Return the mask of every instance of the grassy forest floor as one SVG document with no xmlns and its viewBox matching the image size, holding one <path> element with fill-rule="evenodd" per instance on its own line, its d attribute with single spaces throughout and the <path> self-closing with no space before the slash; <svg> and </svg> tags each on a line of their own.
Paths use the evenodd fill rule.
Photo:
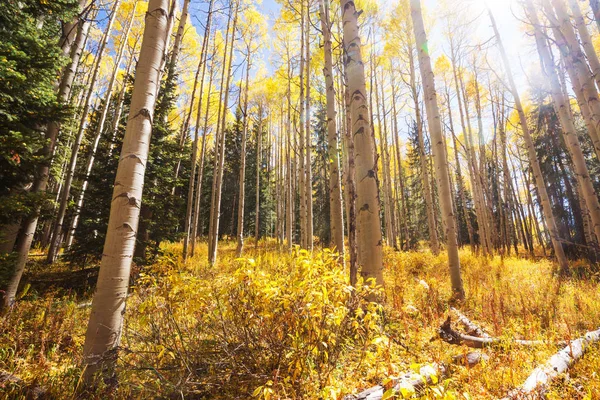
<svg viewBox="0 0 600 400">
<path fill-rule="evenodd" d="M 499 398 L 523 382 L 536 366 L 543 363 L 560 348 L 555 345 L 524 347 L 510 345 L 510 338 L 540 339 L 552 342 L 573 339 L 600 326 L 600 296 L 598 276 L 587 272 L 586 263 L 572 263 L 579 276 L 560 280 L 552 274 L 552 263 L 543 259 L 535 261 L 514 257 L 485 259 L 463 248 L 461 258 L 467 301 L 456 306 L 491 335 L 506 339 L 506 345 L 482 350 L 490 358 L 470 368 L 452 364 L 452 357 L 471 351 L 467 347 L 448 344 L 438 338 L 438 328 L 448 315 L 451 292 L 445 253 L 436 257 L 427 251 L 404 253 L 385 250 L 385 301 L 382 307 L 367 301 L 377 290 L 363 284 L 353 291 L 347 284 L 347 272 L 336 265 L 334 256 L 327 251 L 315 252 L 312 258 L 297 249 L 292 256 L 278 251 L 275 242 L 261 242 L 258 250 L 249 242 L 245 259 L 234 259 L 235 243 L 220 244 L 218 265 L 211 267 L 206 263 L 207 247 L 203 244 L 195 257 L 183 263 L 180 244 L 165 244 L 160 259 L 151 266 L 134 268 L 119 356 L 119 385 L 114 397 L 121 398 L 281 398 L 341 399 L 425 363 L 447 363 L 447 376 L 421 394 L 426 398 L 461 399 Z M 45 389 L 51 398 L 73 398 L 82 372 L 80 366 L 84 336 L 97 269 L 73 270 L 71 266 L 59 264 L 51 269 L 39 262 L 29 268 L 19 304 L 0 321 L 0 369 L 21 379 L 21 383 L 0 383 L 0 394 L 15 398 L 35 386 Z M 577 364 L 551 386 L 548 399 L 600 399 L 600 346 L 596 343 Z M 100 387 L 96 398 L 110 397 Z"/>
</svg>

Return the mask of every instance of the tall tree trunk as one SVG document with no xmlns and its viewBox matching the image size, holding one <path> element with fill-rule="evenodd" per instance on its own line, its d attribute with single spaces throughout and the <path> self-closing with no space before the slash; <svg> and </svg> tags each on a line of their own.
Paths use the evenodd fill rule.
<svg viewBox="0 0 600 400">
<path fill-rule="evenodd" d="M 131 69 L 135 60 L 134 53 L 140 36 L 139 33 L 136 37 L 134 46 L 131 50 L 124 76 L 118 99 L 117 99 L 115 111 L 113 118 L 111 129 L 110 128 L 111 135 L 108 154 L 108 158 L 111 158 L 115 147 L 115 141 L 118 131 L 124 105 L 125 96 L 127 91 L 127 80 L 131 75 Z"/>
<path fill-rule="evenodd" d="M 364 68 L 361 52 L 361 43 L 357 19 L 359 15 L 352 0 L 341 0 L 341 5 L 343 24 L 343 43 L 346 55 L 345 63 L 348 85 L 350 113 L 352 122 L 351 126 L 354 143 L 354 156 L 356 163 L 356 184 L 357 217 L 356 217 L 358 261 L 360 272 L 364 279 L 373 278 L 377 284 L 383 285 L 382 235 L 381 230 L 380 211 L 376 172 L 375 145 L 367 101 Z"/>
<path fill-rule="evenodd" d="M 129 117 L 116 176 L 107 231 L 96 291 L 93 298 L 91 313 L 86 335 L 83 353 L 85 366 L 84 379 L 87 384 L 92 384 L 96 371 L 113 373 L 121 334 L 129 281 L 130 270 L 138 226 L 144 177 L 148 155 L 161 60 L 165 45 L 167 30 L 167 0 L 149 0 L 143 39 L 133 90 Z"/>
<path fill-rule="evenodd" d="M 411 13 L 415 38 L 419 54 L 419 64 L 423 85 L 429 130 L 430 131 L 442 214 L 442 219 L 446 232 L 448 256 L 453 293 L 455 298 L 463 299 L 465 295 L 461 277 L 456 226 L 456 221 L 453 209 L 445 141 L 442 134 L 441 125 L 433 74 L 430 57 L 428 53 L 427 39 L 422 17 L 420 0 L 411 0 Z"/>
<path fill-rule="evenodd" d="M 61 199 L 55 222 L 52 238 L 48 252 L 47 259 L 47 263 L 53 263 L 56 259 L 61 246 L 61 241 L 63 224 L 70 196 L 71 186 L 74 176 L 77 163 L 79 150 L 87 125 L 86 123 L 90 108 L 90 102 L 93 95 L 101 64 L 105 47 L 109 39 L 113 24 L 117 14 L 120 3 L 120 0 L 116 0 L 113 5 L 110 17 L 98 51 L 98 55 L 95 64 L 87 96 L 84 104 L 77 135 L 72 147 L 69 165 L 62 190 Z M 108 106 L 111 97 L 106 98 L 106 106 Z M 103 125 L 105 119 L 105 114 L 101 124 Z"/>
<path fill-rule="evenodd" d="M 583 48 L 588 61 L 591 68 L 592 74 L 596 82 L 597 87 L 600 91 L 600 61 L 594 48 L 592 40 L 577 0 L 569 0 L 569 3 L 581 42 Z"/>
<path fill-rule="evenodd" d="M 261 148 L 262 142 L 262 134 L 263 114 L 262 105 L 259 105 L 258 112 L 258 128 L 256 136 L 256 175 L 255 214 L 255 247 L 258 248 L 258 244 L 260 231 L 260 175 L 262 160 Z"/>
<path fill-rule="evenodd" d="M 310 82 L 311 76 L 311 71 L 310 62 L 311 58 L 310 49 L 310 28 L 311 24 L 310 20 L 310 0 L 308 0 L 306 8 L 306 20 L 305 37 L 306 43 L 305 47 L 306 55 L 306 60 L 305 64 L 306 70 L 305 113 L 305 119 L 306 163 L 306 178 L 305 182 L 306 188 L 306 219 L 307 217 L 306 231 L 307 241 L 306 246 L 309 251 L 313 251 L 313 239 L 314 235 L 313 220 L 313 199 L 312 176 L 312 161 L 311 118 L 310 112 L 311 106 L 311 86 Z"/>
<path fill-rule="evenodd" d="M 178 26 L 173 44 L 173 50 L 172 50 L 168 64 L 167 75 L 167 81 L 171 80 L 175 74 L 175 71 L 184 34 L 185 32 L 185 27 L 188 17 L 188 12 L 190 0 L 184 0 L 182 10 L 180 17 Z"/>
<path fill-rule="evenodd" d="M 209 75 L 209 84 L 207 94 L 207 101 L 204 119 L 199 170 L 197 181 L 198 181 L 191 228 L 190 249 L 190 254 L 194 256 L 198 228 L 199 226 L 199 214 L 202 195 L 202 189 L 207 141 L 208 127 L 209 122 L 210 98 L 213 82 L 213 77 L 214 61 L 213 61 Z M 196 137 L 200 122 L 201 107 L 199 107 L 196 123 L 195 132 L 195 137 Z M 212 59 L 214 60 L 216 53 L 216 46 L 213 46 Z"/>
<path fill-rule="evenodd" d="M 286 96 L 287 98 L 287 132 L 286 136 L 287 142 L 286 148 L 287 164 L 287 180 L 288 184 L 286 192 L 287 199 L 286 222 L 286 231 L 288 252 L 292 252 L 294 228 L 293 227 L 294 205 L 295 205 L 294 198 L 293 183 L 295 175 L 293 173 L 293 160 L 291 140 L 292 132 L 292 119 L 291 114 L 292 110 L 291 95 L 291 85 L 292 73 L 291 58 L 289 52 L 289 47 L 286 47 L 287 55 L 287 83 L 288 83 Z"/>
<path fill-rule="evenodd" d="M 394 146 L 396 151 L 397 173 L 398 175 L 400 208 L 399 215 L 401 229 L 404 237 L 400 245 L 402 250 L 406 250 L 410 242 L 410 237 L 408 227 L 408 215 L 405 194 L 404 172 L 402 164 L 401 146 L 398 129 L 396 99 L 396 86 L 394 78 L 393 71 L 391 71 L 392 104 L 393 134 Z"/>
<path fill-rule="evenodd" d="M 600 30 L 600 1 L 598 0 L 589 0 L 590 5 L 592 9 L 594 17 L 594 19 L 599 30 Z"/>
<path fill-rule="evenodd" d="M 85 19 L 85 15 L 93 5 L 95 0 L 87 1 L 89 0 L 79 0 L 78 4 L 80 12 L 72 21 L 62 23 L 62 33 L 58 43 L 63 56 L 68 56 L 71 52 L 75 43 L 77 42 L 76 36 L 83 19 Z"/>
<path fill-rule="evenodd" d="M 323 73 L 325 78 L 327 109 L 328 151 L 329 183 L 330 225 L 330 229 L 331 243 L 340 254 L 342 262 L 344 258 L 344 237 L 342 205 L 342 197 L 340 177 L 340 153 L 336 123 L 335 92 L 333 77 L 332 46 L 330 27 L 330 16 L 329 18 L 330 6 L 329 0 L 320 0 L 321 28 L 323 33 L 324 47 L 324 66 Z"/>
<path fill-rule="evenodd" d="M 126 44 L 128 40 L 131 27 L 136 14 L 137 0 L 133 6 L 132 12 L 126 28 L 122 36 L 122 41 L 118 50 L 117 56 L 115 60 L 115 65 L 106 91 L 104 104 L 103 104 L 100 118 L 91 147 L 91 152 L 86 163 L 84 179 L 75 208 L 75 210 L 68 232 L 67 230 L 66 248 L 69 249 L 72 243 L 75 231 L 79 222 L 79 218 L 84 201 L 86 191 L 94 163 L 97 149 L 101 136 L 103 132 L 114 87 Z"/>
<path fill-rule="evenodd" d="M 459 156 L 459 149 L 457 143 L 457 139 L 455 134 L 452 113 L 450 98 L 450 89 L 448 85 L 446 85 L 446 101 L 448 105 L 448 109 L 449 127 L 452 138 L 456 168 L 458 197 L 462 207 L 467 227 L 470 247 L 472 252 L 475 253 L 476 249 L 475 248 L 474 234 L 465 195 L 465 184 L 462 173 Z"/>
<path fill-rule="evenodd" d="M 373 66 L 372 77 L 373 75 L 374 81 L 373 89 L 375 92 L 375 108 L 377 117 L 381 159 L 383 170 L 383 200 L 385 232 L 386 241 L 389 246 L 393 245 L 391 209 L 392 209 L 388 181 L 389 178 L 386 166 L 389 167 L 389 159 L 387 156 L 385 145 L 385 135 L 387 134 L 386 129 L 384 131 L 385 119 L 385 111 L 380 111 L 380 105 L 383 105 L 379 93 L 379 87 L 377 75 L 377 70 L 376 66 Z M 384 121 L 382 124 L 382 115 L 383 114 Z"/>
<path fill-rule="evenodd" d="M 231 73 L 233 61 L 233 50 L 236 38 L 235 36 L 240 5 L 240 0 L 236 0 L 232 6 L 234 7 L 233 16 L 233 21 L 231 33 L 231 45 L 229 48 L 229 55 L 227 63 L 227 76 L 224 88 L 224 98 L 221 119 L 221 133 L 218 158 L 218 163 L 214 178 L 216 184 L 212 185 L 215 191 L 214 202 L 211 206 L 212 216 L 210 223 L 213 229 L 208 228 L 211 233 L 212 245 L 209 249 L 209 260 L 210 264 L 215 264 L 217 257 L 217 252 L 219 233 L 219 227 L 221 200 L 224 169 L 224 160 L 226 129 L 226 119 L 228 111 L 229 88 L 231 79 Z"/>
<path fill-rule="evenodd" d="M 239 180 L 238 186 L 239 188 L 238 213 L 237 218 L 237 229 L 236 233 L 237 237 L 237 242 L 236 257 L 241 257 L 242 255 L 244 243 L 244 218 L 245 196 L 245 182 L 246 160 L 246 146 L 249 122 L 248 113 L 249 76 L 251 65 L 251 53 L 250 44 L 247 47 L 246 72 L 244 89 L 243 112 L 243 124 L 240 161 Z"/>
<path fill-rule="evenodd" d="M 346 124 L 345 135 L 347 151 L 348 167 L 347 179 L 348 207 L 348 247 L 350 266 L 350 283 L 354 286 L 357 284 L 359 267 L 358 262 L 358 255 L 356 231 L 357 216 L 356 211 L 356 174 L 354 150 L 355 150 L 352 126 L 351 99 L 350 93 L 347 85 L 344 91 Z M 344 74 L 346 74 L 346 69 L 344 66 Z"/>
<path fill-rule="evenodd" d="M 552 242 L 555 255 L 560 269 L 563 273 L 568 271 L 568 264 L 558 232 L 556 221 L 552 211 L 550 200 L 547 191 L 546 186 L 537 157 L 532 139 L 530 133 L 527 120 L 521 104 L 520 98 L 512 75 L 511 68 L 496 26 L 495 20 L 490 10 L 488 11 L 504 64 L 511 91 L 513 96 L 521 125 L 529 159 L 538 193 L 540 197 L 542 208 Z"/>
<path fill-rule="evenodd" d="M 308 213 L 306 207 L 307 204 L 306 199 L 307 195 L 306 190 L 306 168 L 305 145 L 304 128 L 305 130 L 305 113 L 306 109 L 304 106 L 305 97 L 304 93 L 305 87 L 305 81 L 304 77 L 305 69 L 305 49 L 306 41 L 304 40 L 305 36 L 305 0 L 300 0 L 300 19 L 301 29 L 300 41 L 299 84 L 299 145 L 298 149 L 299 167 L 299 183 L 300 188 L 299 192 L 300 200 L 300 243 L 302 248 L 306 248 L 308 243 L 307 226 L 307 219 Z"/>
<path fill-rule="evenodd" d="M 585 202 L 591 218 L 596 237 L 600 242 L 600 205 L 591 180 L 579 142 L 576 129 L 569 111 L 568 101 L 562 91 L 561 87 L 548 46 L 531 2 L 527 0 L 526 4 L 528 15 L 534 25 L 537 45 L 543 65 L 544 71 L 550 80 L 550 88 L 555 109 L 559 117 L 566 143 L 572 158 L 575 174 L 584 196 Z M 557 26 L 557 22 L 547 6 L 547 13 L 551 21 L 552 27 L 557 44 L 561 47 L 562 54 L 569 53 L 565 49 L 566 45 L 561 39 L 563 34 L 569 36 L 563 32 L 567 31 L 566 23 L 563 19 L 562 33 Z M 553 1 L 556 10 L 561 10 L 561 5 Z M 561 271 L 567 273 L 566 269 Z M 571 48 L 571 52 L 576 51 Z"/>
<path fill-rule="evenodd" d="M 21 228 L 14 246 L 17 256 L 0 304 L 1 309 L 6 310 L 14 303 L 19 284 L 27 262 L 30 249 L 36 229 L 41 208 L 38 206 L 22 221 Z M 45 193 L 49 178 L 51 157 L 54 152 L 57 138 L 60 127 L 58 122 L 54 121 L 48 124 L 44 137 L 47 142 L 40 152 L 42 160 L 36 168 L 34 180 L 30 193 Z M 82 52 L 82 46 L 86 38 L 90 23 L 81 21 L 75 42 L 71 48 L 71 62 L 64 68 L 58 89 L 57 101 L 63 104 L 67 103 L 71 87 Z"/>
<path fill-rule="evenodd" d="M 202 108 L 202 100 L 207 63 L 208 59 L 207 52 L 209 40 L 211 33 L 212 14 L 213 10 L 214 0 L 211 0 L 209 5 L 200 58 L 195 77 L 190 108 L 187 118 L 182 128 L 182 136 L 183 140 L 180 143 L 181 147 L 185 142 L 185 138 L 187 138 L 190 118 L 194 108 L 194 102 L 198 81 L 200 78 L 200 84 L 199 101 L 194 134 L 194 138 L 192 150 L 191 171 L 188 189 L 188 195 L 186 213 L 186 218 L 184 224 L 184 228 L 185 234 L 183 246 L 183 258 L 186 259 L 188 255 L 188 249 L 191 236 L 196 236 L 190 234 L 193 225 L 192 218 L 192 214 L 194 207 L 194 200 L 195 174 L 197 162 L 198 146 L 199 135 L 198 133 Z M 179 162 L 176 169 L 175 180 L 177 178 L 180 167 Z M 201 178 L 199 178 L 197 186 L 201 189 Z M 201 191 L 198 190 L 196 196 L 201 197 Z M 210 88 L 208 95 L 210 98 Z"/>
<path fill-rule="evenodd" d="M 439 243 L 437 235 L 437 230 L 434 209 L 433 195 L 431 191 L 429 172 L 429 167 L 425 150 L 425 145 L 423 129 L 423 124 L 416 78 L 416 69 L 411 45 L 411 48 L 408 54 L 410 71 L 410 82 L 412 97 L 414 103 L 417 133 L 418 139 L 418 148 L 421 171 L 421 179 L 425 201 L 430 247 L 434 254 L 439 254 Z"/>
</svg>

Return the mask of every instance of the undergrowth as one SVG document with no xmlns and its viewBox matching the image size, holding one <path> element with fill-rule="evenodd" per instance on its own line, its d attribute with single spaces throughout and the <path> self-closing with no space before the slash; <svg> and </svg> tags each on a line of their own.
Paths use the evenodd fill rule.
<svg viewBox="0 0 600 400">
<path fill-rule="evenodd" d="M 437 338 L 437 329 L 448 314 L 451 291 L 446 256 L 422 252 L 401 253 L 385 249 L 385 289 L 375 287 L 369 282 L 362 282 L 355 288 L 348 286 L 347 271 L 336 263 L 336 256 L 327 250 L 310 253 L 295 249 L 292 255 L 278 250 L 275 242 L 261 242 L 257 250 L 252 242 L 244 259 L 234 258 L 235 243 L 222 243 L 217 266 L 208 266 L 206 245 L 200 245 L 196 255 L 183 263 L 180 244 L 163 244 L 161 260 L 151 266 L 134 269 L 119 359 L 119 387 L 111 393 L 99 388 L 95 398 L 155 398 L 286 399 L 305 398 L 340 399 L 426 363 L 446 364 L 447 375 L 420 395 L 424 398 L 457 399 L 497 399 L 524 381 L 534 367 L 544 362 L 559 349 L 553 345 L 525 348 L 510 345 L 510 338 L 541 339 L 552 342 L 576 338 L 600 325 L 600 300 L 597 277 L 560 279 L 553 275 L 551 261 L 475 256 L 467 248 L 460 252 L 467 301 L 455 305 L 492 335 L 507 339 L 504 347 L 483 350 L 490 358 L 471 368 L 451 364 L 453 356 L 469 352 L 468 348 L 450 345 Z M 80 381 L 82 348 L 89 311 L 90 290 L 86 290 L 89 274 L 80 282 L 82 287 L 64 287 L 70 274 L 83 274 L 62 264 L 50 272 L 35 268 L 30 271 L 17 306 L 0 321 L 0 369 L 22 379 L 20 383 L 4 383 L 0 395 L 16 399 L 32 386 L 42 387 L 51 398 L 73 398 Z M 596 345 L 566 375 L 554 383 L 547 394 L 549 399 L 600 399 L 600 346 Z M 385 298 L 382 305 L 369 301 L 375 298 Z"/>
</svg>

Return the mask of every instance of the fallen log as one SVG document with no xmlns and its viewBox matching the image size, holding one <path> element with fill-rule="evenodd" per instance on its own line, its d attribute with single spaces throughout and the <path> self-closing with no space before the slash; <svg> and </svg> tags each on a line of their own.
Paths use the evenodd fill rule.
<svg viewBox="0 0 600 400">
<path fill-rule="evenodd" d="M 488 361 L 490 357 L 486 354 L 478 351 L 470 352 L 453 356 L 453 363 L 456 364 L 465 366 L 472 367 L 482 361 Z"/>
<path fill-rule="evenodd" d="M 504 400 L 514 399 L 529 398 L 544 391 L 550 382 L 556 378 L 559 374 L 563 373 L 584 354 L 588 346 L 593 343 L 600 341 L 600 329 L 586 333 L 583 337 L 572 341 L 561 350 L 550 358 L 544 365 L 536 368 L 529 376 L 521 386 L 510 392 Z"/>
<path fill-rule="evenodd" d="M 428 385 L 436 384 L 445 374 L 446 370 L 442 365 L 434 364 L 426 364 L 421 366 L 418 373 L 411 371 L 400 376 L 391 379 L 391 388 L 386 390 L 385 385 L 378 385 L 357 394 L 346 395 L 343 400 L 381 400 L 386 393 L 401 393 L 403 397 L 408 397 L 423 390 Z"/>
<path fill-rule="evenodd" d="M 499 338 L 489 337 L 478 337 L 464 334 L 451 328 L 451 318 L 449 315 L 445 322 L 439 327 L 438 332 L 441 339 L 450 344 L 454 344 L 458 345 L 463 344 L 469 347 L 476 348 L 482 348 L 492 346 L 497 346 L 507 342 L 503 340 Z M 548 342 L 527 340 L 513 339 L 507 343 L 526 346 L 536 346 L 548 344 Z"/>
<path fill-rule="evenodd" d="M 465 328 L 468 335 L 485 338 L 490 338 L 491 336 L 487 334 L 484 330 L 477 325 L 471 321 L 463 314 L 457 309 L 453 307 L 449 308 L 456 316 L 458 320 Z"/>
</svg>

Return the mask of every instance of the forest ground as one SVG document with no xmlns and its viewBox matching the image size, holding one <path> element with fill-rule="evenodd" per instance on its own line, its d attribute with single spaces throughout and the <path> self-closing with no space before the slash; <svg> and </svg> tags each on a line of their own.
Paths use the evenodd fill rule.
<svg viewBox="0 0 600 400">
<path fill-rule="evenodd" d="M 553 344 L 525 348 L 510 344 L 510 338 L 539 339 L 552 343 L 575 338 L 600 326 L 599 277 L 583 262 L 573 262 L 573 277 L 560 279 L 552 274 L 553 264 L 547 260 L 497 256 L 491 259 L 474 255 L 466 248 L 460 251 L 467 300 L 454 305 L 491 335 L 506 339 L 502 346 L 481 350 L 490 358 L 470 368 L 452 363 L 453 357 L 473 350 L 466 347 L 449 344 L 439 339 L 437 330 L 449 313 L 450 285 L 446 254 L 435 256 L 428 251 L 401 253 L 385 248 L 385 301 L 381 307 L 367 300 L 380 293 L 364 284 L 354 291 L 347 284 L 347 271 L 336 265 L 334 255 L 327 250 L 314 252 L 312 258 L 302 250 L 289 255 L 271 241 L 260 242 L 258 249 L 249 241 L 244 259 L 234 259 L 235 243 L 220 243 L 218 264 L 212 268 L 206 263 L 207 247 L 201 244 L 196 256 L 183 263 L 180 244 L 163 244 L 160 259 L 153 265 L 134 268 L 119 356 L 119 387 L 109 395 L 118 398 L 299 398 L 342 398 L 347 394 L 360 392 L 391 377 L 429 363 L 446 364 L 446 376 L 422 393 L 423 398 L 467 399 L 500 398 L 522 383 L 536 366 L 543 363 L 560 348 Z M 0 321 L 0 375 L 6 371 L 21 380 L 0 382 L 0 396 L 15 398 L 37 386 L 54 398 L 73 398 L 81 377 L 81 354 L 97 267 L 78 270 L 65 264 L 49 267 L 39 262 L 28 269 L 18 305 Z M 596 343 L 575 366 L 553 384 L 546 396 L 550 399 L 600 399 L 600 346 Z M 108 388 L 98 387 L 97 398 L 109 398 Z M 42 259 L 39 252 L 31 257 Z"/>
</svg>

